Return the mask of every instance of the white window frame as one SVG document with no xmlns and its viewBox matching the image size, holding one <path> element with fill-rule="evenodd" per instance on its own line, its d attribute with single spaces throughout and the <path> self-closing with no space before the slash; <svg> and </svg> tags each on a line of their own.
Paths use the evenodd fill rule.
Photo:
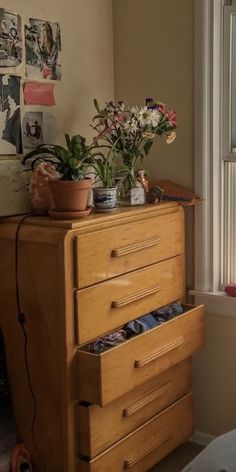
<svg viewBox="0 0 236 472">
<path fill-rule="evenodd" d="M 206 292 L 219 293 L 220 279 L 222 228 L 223 177 L 222 166 L 222 106 L 221 102 L 222 70 L 222 55 L 223 12 L 224 0 L 195 0 L 194 4 L 195 14 L 195 116 L 195 141 L 194 145 L 195 153 L 195 191 L 204 198 L 204 202 L 195 208 L 195 291 L 200 292 Z"/>
</svg>

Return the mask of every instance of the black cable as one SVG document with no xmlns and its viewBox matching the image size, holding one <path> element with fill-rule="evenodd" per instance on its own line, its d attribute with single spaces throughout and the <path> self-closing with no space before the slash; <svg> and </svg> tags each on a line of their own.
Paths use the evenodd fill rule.
<svg viewBox="0 0 236 472">
<path fill-rule="evenodd" d="M 28 338 L 27 333 L 25 328 L 25 324 L 26 320 L 25 315 L 22 311 L 21 306 L 20 299 L 19 282 L 18 277 L 19 269 L 18 271 L 19 263 L 18 251 L 19 235 L 21 227 L 24 222 L 31 214 L 27 214 L 19 221 L 16 232 L 15 237 L 15 282 L 16 294 L 17 314 L 18 320 L 21 327 L 24 339 L 24 360 L 27 379 L 28 385 L 32 400 L 33 404 L 33 413 L 31 425 L 31 432 L 33 443 L 35 450 L 44 472 L 48 472 L 39 450 L 35 434 L 35 429 L 37 414 L 37 402 L 35 394 L 33 388 L 28 360 Z"/>
</svg>

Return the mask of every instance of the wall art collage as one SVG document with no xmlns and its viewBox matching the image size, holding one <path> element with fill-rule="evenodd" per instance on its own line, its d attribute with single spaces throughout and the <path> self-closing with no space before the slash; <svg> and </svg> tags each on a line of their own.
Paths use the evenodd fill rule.
<svg viewBox="0 0 236 472">
<path fill-rule="evenodd" d="M 30 18 L 23 31 L 20 15 L 0 7 L 0 155 L 16 155 L 50 141 L 51 143 L 55 132 L 55 117 L 51 112 L 45 111 L 45 107 L 52 107 L 56 105 L 54 93 L 55 83 L 61 80 L 61 29 L 59 23 Z M 25 56 L 25 73 L 11 72 L 23 63 Z M 24 106 L 27 106 L 27 111 L 21 116 Z"/>
</svg>

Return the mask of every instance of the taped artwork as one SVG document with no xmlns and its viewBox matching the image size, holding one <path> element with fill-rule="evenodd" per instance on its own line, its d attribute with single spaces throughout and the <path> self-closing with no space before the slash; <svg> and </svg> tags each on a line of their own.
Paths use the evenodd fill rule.
<svg viewBox="0 0 236 472">
<path fill-rule="evenodd" d="M 26 71 L 28 77 L 37 78 L 41 78 L 53 80 L 61 80 L 61 33 L 59 24 L 51 22 L 35 19 L 30 19 L 29 21 L 30 25 L 25 27 L 26 57 Z"/>
<path fill-rule="evenodd" d="M 24 153 L 31 149 L 33 149 L 42 144 L 56 142 L 58 137 L 58 133 L 55 116 L 50 113 L 38 112 L 26 112 L 23 119 L 22 131 L 23 139 L 23 145 Z"/>
<path fill-rule="evenodd" d="M 0 75 L 0 154 L 5 155 L 14 155 L 22 153 L 21 130 L 20 115 L 20 77 L 9 75 Z"/>
<path fill-rule="evenodd" d="M 22 48 L 21 25 L 21 20 L 20 16 L 10 12 L 0 7 L 0 67 L 14 67 L 19 65 L 22 61 Z"/>
<path fill-rule="evenodd" d="M 51 106 L 55 105 L 54 90 L 54 84 L 38 82 L 28 82 L 24 84 L 23 92 L 24 96 L 24 103 L 27 105 L 38 105 Z"/>
</svg>

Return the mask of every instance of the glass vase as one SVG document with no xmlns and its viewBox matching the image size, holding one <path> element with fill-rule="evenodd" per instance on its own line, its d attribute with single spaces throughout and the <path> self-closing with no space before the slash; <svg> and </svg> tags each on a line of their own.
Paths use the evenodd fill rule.
<svg viewBox="0 0 236 472">
<path fill-rule="evenodd" d="M 121 206 L 126 206 L 141 205 L 145 204 L 146 200 L 145 195 L 145 190 L 142 184 L 136 177 L 133 167 L 119 182 L 118 187 L 118 204 Z"/>
</svg>

